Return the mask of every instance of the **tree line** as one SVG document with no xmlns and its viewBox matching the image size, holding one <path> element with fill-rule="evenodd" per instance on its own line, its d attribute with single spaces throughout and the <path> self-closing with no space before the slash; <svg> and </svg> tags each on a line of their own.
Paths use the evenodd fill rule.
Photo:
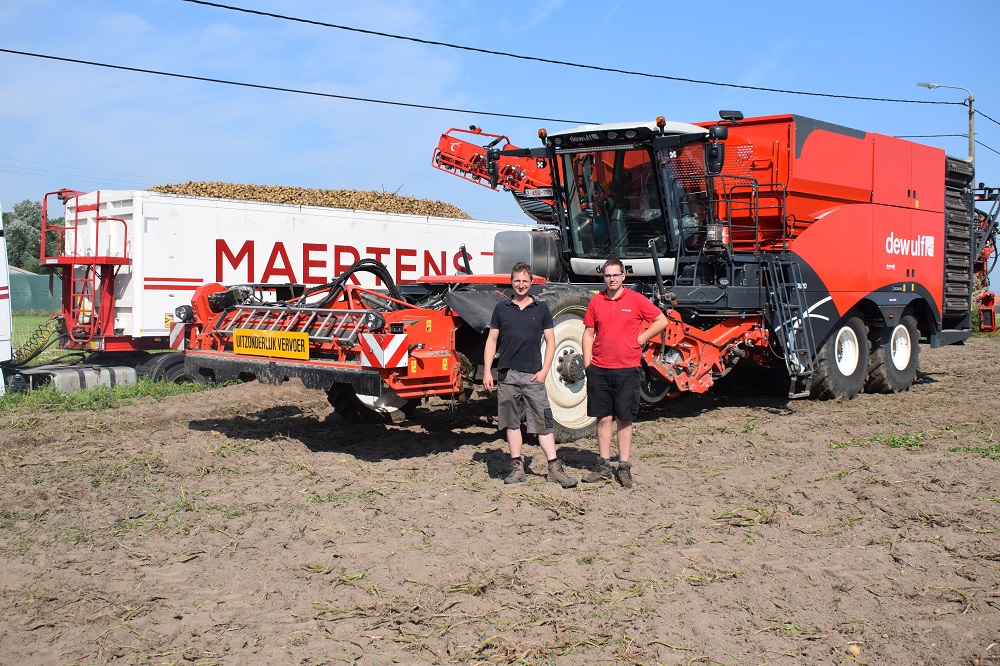
<svg viewBox="0 0 1000 666">
<path fill-rule="evenodd" d="M 3 212 L 3 232 L 7 242 L 7 253 L 9 265 L 35 273 L 39 273 L 39 257 L 41 242 L 41 203 L 26 199 L 14 205 L 12 212 Z M 46 248 L 48 256 L 54 256 L 57 249 L 54 243 Z M 62 225 L 62 218 L 50 220 L 50 223 Z"/>
</svg>

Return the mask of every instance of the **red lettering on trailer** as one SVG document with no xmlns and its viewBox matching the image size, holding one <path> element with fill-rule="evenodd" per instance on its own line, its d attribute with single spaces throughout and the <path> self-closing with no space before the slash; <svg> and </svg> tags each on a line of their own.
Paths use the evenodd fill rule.
<svg viewBox="0 0 1000 666">
<path fill-rule="evenodd" d="M 247 282 L 254 282 L 254 240 L 249 240 L 245 241 L 238 254 L 234 256 L 224 239 L 216 239 L 216 274 L 215 281 L 220 283 L 224 281 L 223 272 L 223 255 L 227 258 L 232 268 L 237 269 L 244 259 L 247 258 Z"/>
<path fill-rule="evenodd" d="M 308 284 L 323 284 L 328 281 L 323 275 L 313 275 L 311 269 L 315 268 L 322 269 L 327 266 L 326 260 L 315 260 L 310 257 L 313 252 L 326 252 L 328 246 L 324 244 L 304 243 L 302 257 L 303 283 Z"/>
<path fill-rule="evenodd" d="M 290 283 L 296 283 L 297 281 L 285 248 L 283 242 L 277 242 L 272 250 L 263 274 L 261 278 L 261 283 L 270 283 L 272 276 L 285 276 Z M 283 261 L 283 267 L 278 267 L 276 263 L 279 258 Z"/>
<path fill-rule="evenodd" d="M 462 259 L 462 251 L 460 250 L 454 254 L 452 262 L 454 269 L 458 272 L 464 272 L 465 268 Z M 471 262 L 472 257 L 470 253 L 466 253 L 466 255 Z"/>
<path fill-rule="evenodd" d="M 401 248 L 396 250 L 396 267 L 395 278 L 398 285 L 404 282 L 410 282 L 417 277 L 415 274 L 417 270 L 417 266 L 415 263 L 411 264 L 403 263 L 405 258 L 411 258 L 415 259 L 417 255 L 417 250 L 413 249 L 403 249 Z M 403 271 L 415 273 L 413 278 L 407 279 L 403 278 Z"/>
<path fill-rule="evenodd" d="M 328 281 L 327 270 L 332 267 L 332 275 L 340 275 L 365 255 L 390 266 L 394 265 L 394 278 L 399 284 L 412 282 L 420 275 L 445 275 L 449 271 L 447 250 L 426 250 L 372 246 L 364 248 L 364 253 L 352 245 L 328 245 L 324 243 L 303 243 L 301 247 L 302 266 L 300 275 L 304 284 L 323 284 Z M 233 282 L 234 278 L 229 274 L 231 269 L 241 272 L 245 266 L 246 274 L 245 282 L 297 282 L 296 269 L 290 258 L 289 250 L 283 242 L 276 242 L 270 250 L 263 272 L 258 279 L 255 273 L 256 244 L 254 240 L 245 240 L 236 252 L 222 239 L 216 239 L 215 281 L 222 283 Z M 203 280 L 191 278 L 147 278 L 144 288 L 148 290 L 193 289 Z M 461 250 L 450 257 L 455 271 L 464 271 Z M 350 278 L 351 283 L 360 284 L 359 278 L 353 274 Z M 481 256 L 488 257 L 493 253 L 481 252 Z M 376 285 L 381 286 L 381 281 L 376 278 Z M 470 262 L 473 254 L 467 252 Z M 423 272 L 419 272 L 422 264 Z"/>
<path fill-rule="evenodd" d="M 424 249 L 423 262 L 423 275 L 444 275 L 447 265 L 447 255 L 446 251 L 441 251 L 440 256 L 440 264 L 436 263 L 433 256 L 430 251 Z"/>
<path fill-rule="evenodd" d="M 335 263 L 335 275 L 342 275 L 348 268 L 360 259 L 360 255 L 356 248 L 349 246 L 334 245 Z M 351 262 L 346 263 L 342 263 L 340 259 L 341 255 L 346 252 L 352 256 Z M 356 275 L 351 275 L 349 279 L 354 284 L 358 285 L 360 282 Z"/>
<path fill-rule="evenodd" d="M 382 247 L 369 247 L 365 250 L 379 262 L 385 263 L 382 259 L 382 257 L 390 253 L 392 248 Z M 382 284 L 381 280 L 376 277 L 375 282 L 375 286 L 381 286 Z"/>
</svg>

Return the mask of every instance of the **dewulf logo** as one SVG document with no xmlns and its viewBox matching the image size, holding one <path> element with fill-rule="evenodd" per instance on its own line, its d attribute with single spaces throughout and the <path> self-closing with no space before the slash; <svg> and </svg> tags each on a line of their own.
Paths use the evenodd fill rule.
<svg viewBox="0 0 1000 666">
<path fill-rule="evenodd" d="M 911 239 L 898 238 L 891 232 L 886 240 L 885 247 L 887 254 L 898 255 L 905 255 L 917 257 L 934 257 L 934 236 L 921 235 Z"/>
</svg>

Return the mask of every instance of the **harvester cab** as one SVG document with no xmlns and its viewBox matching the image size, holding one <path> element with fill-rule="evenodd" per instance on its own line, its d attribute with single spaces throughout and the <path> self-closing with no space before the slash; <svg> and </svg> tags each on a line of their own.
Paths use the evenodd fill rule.
<svg viewBox="0 0 1000 666">
<path fill-rule="evenodd" d="M 552 164 L 554 210 L 563 236 L 563 249 L 569 261 L 571 275 L 598 280 L 601 264 L 611 255 L 626 261 L 627 270 L 637 277 L 654 277 L 657 267 L 664 276 L 676 276 L 685 264 L 719 257 L 728 246 L 729 234 L 718 199 L 716 180 L 723 169 L 728 126 L 720 123 L 734 122 L 743 116 L 735 112 L 709 129 L 686 123 L 668 122 L 661 116 L 655 122 L 585 126 L 555 133 L 540 132 L 545 146 L 540 151 Z"/>
</svg>

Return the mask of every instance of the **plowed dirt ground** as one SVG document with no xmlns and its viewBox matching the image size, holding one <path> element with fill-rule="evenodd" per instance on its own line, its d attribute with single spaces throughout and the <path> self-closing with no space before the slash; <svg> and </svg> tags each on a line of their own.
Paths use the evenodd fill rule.
<svg viewBox="0 0 1000 666">
<path fill-rule="evenodd" d="M 904 395 L 863 395 L 846 402 L 791 401 L 752 375 L 726 377 L 710 394 L 680 398 L 643 412 L 636 427 L 635 489 L 608 484 L 565 490 L 544 480 L 544 456 L 532 443 L 529 482 L 504 487 L 505 445 L 495 426 L 494 403 L 486 397 L 455 408 L 441 401 L 420 408 L 412 422 L 387 426 L 352 426 L 333 416 L 323 394 L 295 386 L 239 385 L 106 411 L 57 414 L 22 411 L 0 415 L 0 662 L 12 664 L 611 664 L 1000 664 L 1000 404 L 994 370 L 1000 366 L 1000 339 L 975 338 L 966 346 L 923 351 L 918 382 Z M 596 442 L 583 440 L 561 447 L 570 471 L 578 476 L 595 461 Z"/>
</svg>

